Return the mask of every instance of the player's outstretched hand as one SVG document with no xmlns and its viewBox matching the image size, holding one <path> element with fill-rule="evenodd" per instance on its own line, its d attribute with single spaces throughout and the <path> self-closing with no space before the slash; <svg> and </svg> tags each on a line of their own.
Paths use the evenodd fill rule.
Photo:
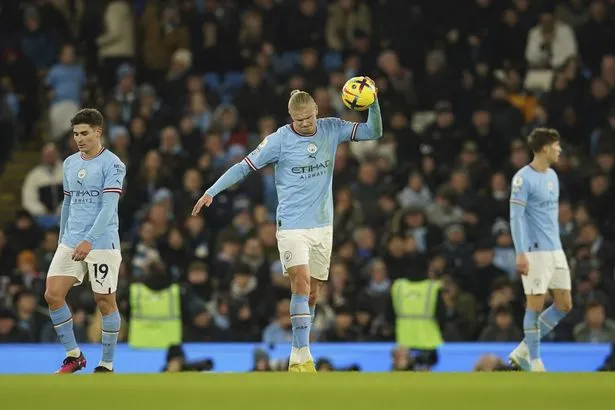
<svg viewBox="0 0 615 410">
<path fill-rule="evenodd" d="M 526 254 L 522 253 L 523 254 L 518 254 L 516 258 L 516 268 L 519 273 L 524 276 L 528 275 L 529 269 L 529 262 L 527 257 Z"/>
<path fill-rule="evenodd" d="M 89 242 L 85 240 L 82 240 L 74 250 L 72 255 L 72 259 L 75 261 L 83 261 L 87 256 L 92 249 L 93 245 Z"/>
<path fill-rule="evenodd" d="M 198 214 L 201 210 L 203 206 L 208 207 L 210 206 L 214 198 L 206 193 L 205 193 L 197 202 L 194 207 L 192 213 L 193 216 Z"/>
</svg>

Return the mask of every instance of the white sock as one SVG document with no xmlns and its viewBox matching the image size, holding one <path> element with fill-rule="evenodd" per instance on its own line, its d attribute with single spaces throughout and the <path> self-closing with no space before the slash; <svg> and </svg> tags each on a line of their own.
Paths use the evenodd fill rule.
<svg viewBox="0 0 615 410">
<path fill-rule="evenodd" d="M 81 352 L 79 348 L 75 348 L 67 352 L 66 355 L 68 357 L 73 357 L 77 358 L 80 356 Z"/>
<path fill-rule="evenodd" d="M 99 366 L 102 366 L 108 369 L 109 370 L 113 370 L 113 364 L 112 362 L 108 362 L 100 361 L 99 364 Z"/>
<path fill-rule="evenodd" d="M 311 353 L 308 346 L 300 348 L 292 347 L 291 353 L 289 361 L 292 364 L 302 364 L 308 361 L 313 360 Z"/>
</svg>

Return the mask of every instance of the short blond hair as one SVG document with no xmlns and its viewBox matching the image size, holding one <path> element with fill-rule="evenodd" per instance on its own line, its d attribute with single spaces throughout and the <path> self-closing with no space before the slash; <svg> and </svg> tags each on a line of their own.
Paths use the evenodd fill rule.
<svg viewBox="0 0 615 410">
<path fill-rule="evenodd" d="M 288 104 L 289 110 L 295 110 L 300 109 L 310 104 L 315 104 L 313 97 L 307 92 L 300 90 L 296 89 L 291 91 L 289 100 Z"/>
</svg>

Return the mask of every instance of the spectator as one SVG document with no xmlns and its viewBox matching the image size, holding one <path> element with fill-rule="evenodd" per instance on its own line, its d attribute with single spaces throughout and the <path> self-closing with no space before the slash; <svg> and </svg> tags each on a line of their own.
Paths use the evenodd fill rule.
<svg viewBox="0 0 615 410">
<path fill-rule="evenodd" d="M 52 260 L 59 243 L 59 236 L 57 230 L 49 230 L 44 233 L 44 237 L 40 247 L 35 251 L 36 261 L 36 265 L 42 273 L 47 273 Z"/>
<path fill-rule="evenodd" d="M 562 66 L 567 59 L 577 54 L 577 45 L 573 30 L 566 24 L 556 19 L 552 6 L 545 6 L 540 15 L 540 23 L 529 31 L 525 55 L 530 66 L 534 68 L 558 68 Z"/>
<path fill-rule="evenodd" d="M 109 1 L 105 9 L 103 19 L 104 31 L 96 40 L 98 47 L 98 56 L 101 63 L 101 73 L 100 77 L 104 89 L 110 90 L 115 82 L 115 74 L 119 66 L 124 63 L 131 63 L 135 55 L 135 31 L 133 15 L 129 4 L 123 0 L 114 0 Z"/>
<path fill-rule="evenodd" d="M 518 327 L 514 325 L 514 320 L 510 308 L 503 306 L 499 306 L 493 313 L 492 323 L 485 328 L 479 338 L 480 341 L 489 342 L 515 342 L 523 338 L 522 332 Z"/>
<path fill-rule="evenodd" d="M 68 101 L 80 108 L 81 102 L 81 93 L 86 81 L 86 75 L 83 66 L 76 62 L 75 47 L 70 44 L 65 44 L 60 51 L 58 63 L 52 66 L 51 70 L 47 73 L 46 84 L 50 89 L 50 93 L 52 104 Z"/>
<path fill-rule="evenodd" d="M 29 212 L 25 210 L 22 210 L 17 213 L 14 223 L 12 223 L 6 231 L 6 236 L 10 239 L 13 249 L 18 252 L 24 250 L 36 249 L 42 238 L 42 232 L 39 226 L 35 222 Z"/>
<path fill-rule="evenodd" d="M 328 7 L 328 15 L 326 27 L 326 39 L 328 48 L 340 51 L 345 51 L 349 49 L 354 42 L 358 29 L 369 35 L 371 32 L 371 17 L 369 7 L 361 1 L 355 0 L 338 0 Z"/>
<path fill-rule="evenodd" d="M 51 100 L 51 106 L 49 111 L 52 139 L 57 140 L 63 136 L 69 131 L 70 119 L 77 112 L 81 106 L 82 94 L 82 90 L 86 82 L 86 75 L 83 66 L 76 62 L 75 50 L 73 45 L 67 44 L 62 47 L 59 57 L 59 62 L 53 65 L 48 73 L 45 81 L 46 85 L 49 89 L 49 96 Z"/>
<path fill-rule="evenodd" d="M 0 309 L 0 343 L 25 343 L 30 342 L 29 337 L 27 333 L 17 326 L 17 320 L 14 313 L 10 310 L 4 309 Z"/>
<path fill-rule="evenodd" d="M 615 340 L 615 321 L 606 318 L 604 306 L 599 302 L 595 301 L 587 304 L 585 311 L 585 316 L 584 321 L 575 326 L 574 331 L 574 338 L 576 342 L 593 343 L 607 343 Z"/>
<path fill-rule="evenodd" d="M 400 346 L 393 349 L 391 353 L 392 357 L 392 371 L 411 371 L 415 370 L 415 364 L 410 355 L 408 349 L 402 346 Z"/>
<path fill-rule="evenodd" d="M 39 73 L 44 73 L 52 64 L 56 55 L 56 46 L 53 35 L 48 30 L 41 26 L 41 17 L 38 10 L 35 6 L 29 6 L 24 11 L 24 30 L 21 37 L 21 49 L 32 65 L 36 68 Z"/>
<path fill-rule="evenodd" d="M 145 78 L 155 86 L 159 86 L 163 84 L 164 78 L 168 70 L 171 63 L 171 58 L 174 52 L 179 49 L 185 49 L 189 47 L 189 33 L 187 27 L 182 24 L 178 8 L 174 4 L 164 5 L 149 1 L 147 4 L 144 12 L 140 20 L 143 32 L 142 57 L 146 68 Z"/>
<path fill-rule="evenodd" d="M 442 291 L 440 295 L 441 301 L 443 308 L 439 313 L 438 321 L 442 330 L 443 338 L 447 341 L 459 341 L 472 340 L 475 336 L 479 324 L 477 304 L 475 298 L 471 294 L 460 289 L 457 281 L 449 275 L 442 276 Z"/>
<path fill-rule="evenodd" d="M 579 47 L 579 51 L 583 60 L 593 73 L 598 73 L 602 56 L 615 52 L 612 45 L 615 40 L 615 30 L 612 25 L 612 20 L 607 14 L 607 7 L 604 1 L 600 0 L 591 0 L 589 3 L 588 19 L 581 24 L 577 29 L 577 35 Z M 604 40 L 597 43 L 595 39 L 600 39 Z"/>
<path fill-rule="evenodd" d="M 37 310 L 38 302 L 37 295 L 30 291 L 26 290 L 15 295 L 13 305 L 14 303 L 17 320 L 17 326 L 27 337 L 27 342 L 35 343 L 41 341 L 41 332 L 44 326 L 49 322 L 49 318 Z"/>
<path fill-rule="evenodd" d="M 397 200 L 402 208 L 409 208 L 411 207 L 423 210 L 432 203 L 431 193 L 428 187 L 424 185 L 424 182 L 421 174 L 417 172 L 414 172 L 409 175 L 407 185 L 397 196 Z"/>
<path fill-rule="evenodd" d="M 271 322 L 265 329 L 263 335 L 263 342 L 268 344 L 289 343 L 292 339 L 292 333 L 290 319 L 290 301 L 287 299 L 283 299 L 277 303 L 276 310 L 276 316 L 275 321 Z"/>
<path fill-rule="evenodd" d="M 6 234 L 4 230 L 0 229 L 0 276 L 9 276 L 12 272 L 15 267 L 16 258 L 16 254 L 11 244 L 7 240 Z"/>
<path fill-rule="evenodd" d="M 58 216 L 64 198 L 63 189 L 63 174 L 62 163 L 59 158 L 57 150 L 54 144 L 48 143 L 43 148 L 42 153 L 41 164 L 30 171 L 27 175 L 22 188 L 22 204 L 24 209 L 29 212 L 32 216 L 39 217 L 50 215 Z"/>
</svg>

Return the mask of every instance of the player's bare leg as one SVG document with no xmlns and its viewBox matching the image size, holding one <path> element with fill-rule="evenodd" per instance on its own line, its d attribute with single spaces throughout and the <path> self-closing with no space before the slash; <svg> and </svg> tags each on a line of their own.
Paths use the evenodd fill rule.
<svg viewBox="0 0 615 410">
<path fill-rule="evenodd" d="M 305 364 L 313 361 L 309 348 L 309 336 L 311 325 L 311 318 L 309 306 L 309 301 L 311 277 L 308 265 L 299 265 L 288 268 L 288 273 L 290 280 L 292 293 L 291 298 L 290 311 L 293 335 L 292 348 L 289 363 L 289 372 L 303 372 Z"/>
<path fill-rule="evenodd" d="M 73 373 L 86 367 L 86 361 L 77 344 L 74 336 L 72 315 L 66 303 L 66 297 L 69 291 L 78 280 L 72 276 L 49 276 L 46 281 L 46 290 L 44 296 L 49 307 L 50 317 L 57 333 L 59 340 L 63 345 L 66 351 L 66 357 L 61 366 L 55 373 Z"/>
<path fill-rule="evenodd" d="M 570 290 L 564 289 L 551 289 L 554 302 L 550 307 L 541 313 L 538 319 L 541 339 L 551 332 L 564 317 L 569 313 L 572 308 L 572 302 Z M 528 345 L 527 345 L 525 338 L 513 351 L 510 355 L 511 362 L 518 367 L 524 370 L 530 370 L 530 362 Z"/>
<path fill-rule="evenodd" d="M 309 300 L 308 302 L 310 310 L 311 318 L 313 324 L 315 316 L 315 307 L 321 290 L 325 283 L 325 282 L 311 277 L 310 286 Z"/>
<path fill-rule="evenodd" d="M 553 298 L 553 305 L 561 312 L 565 315 L 565 314 L 569 313 L 572 309 L 572 301 L 571 294 L 570 290 L 566 289 L 553 289 L 551 290 Z"/>
<path fill-rule="evenodd" d="M 113 372 L 113 360 L 118 337 L 120 329 L 121 321 L 116 301 L 116 294 L 101 294 L 95 293 L 94 297 L 97 304 L 98 308 L 102 315 L 102 335 L 101 339 L 102 349 L 102 358 L 95 370 L 96 373 Z"/>
</svg>

